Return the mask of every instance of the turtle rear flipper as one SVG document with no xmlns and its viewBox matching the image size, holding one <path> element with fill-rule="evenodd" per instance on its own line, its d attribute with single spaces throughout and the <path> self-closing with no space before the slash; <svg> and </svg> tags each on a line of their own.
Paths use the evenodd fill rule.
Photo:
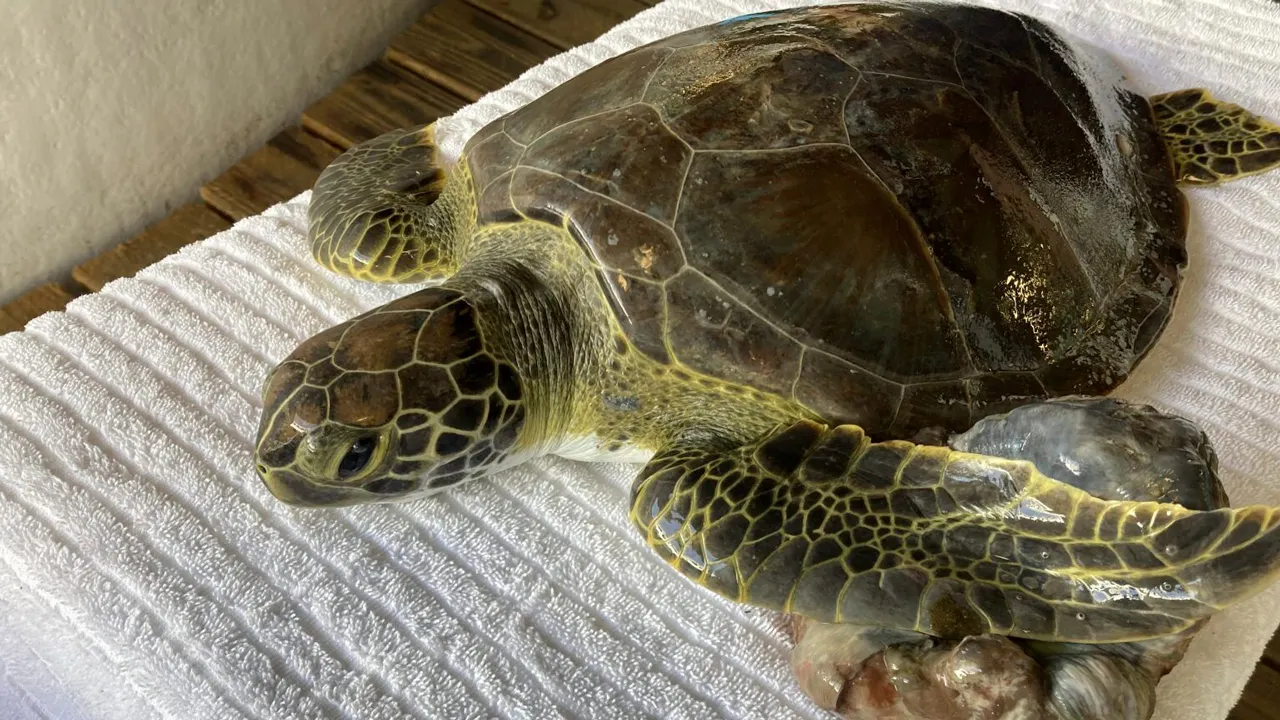
<svg viewBox="0 0 1280 720">
<path fill-rule="evenodd" d="M 1032 639 L 1089 643 L 1133 641 L 1179 632 L 1205 617 L 1268 586 L 1280 571 L 1280 509 L 1253 507 L 1199 511 L 1168 503 L 1102 500 L 1040 473 L 1032 463 L 896 441 L 872 444 L 857 426 L 826 427 L 805 420 L 773 431 L 757 441 L 725 453 L 682 445 L 660 452 L 643 471 L 633 490 L 632 519 L 654 548 L 687 576 L 730 599 L 831 622 L 846 622 L 922 632 L 948 638 L 989 633 Z"/>
<path fill-rule="evenodd" d="M 1204 89 L 1186 89 L 1158 95 L 1151 98 L 1158 128 L 1170 149 L 1178 182 L 1196 185 L 1210 185 L 1271 170 L 1280 166 L 1280 127 L 1238 106 L 1218 99 Z"/>
<path fill-rule="evenodd" d="M 888 718 L 895 720 L 996 720 L 1000 719 L 1043 720 L 1053 717 L 1046 708 L 1046 676 L 1034 660 L 1010 639 L 998 636 L 969 637 L 956 641 L 844 623 L 826 624 L 799 617 L 794 621 L 792 667 L 801 688 L 821 707 L 849 719 L 865 720 Z M 1098 717 L 1066 715 L 1059 720 L 1147 720 L 1144 715 L 1114 713 Z"/>
</svg>

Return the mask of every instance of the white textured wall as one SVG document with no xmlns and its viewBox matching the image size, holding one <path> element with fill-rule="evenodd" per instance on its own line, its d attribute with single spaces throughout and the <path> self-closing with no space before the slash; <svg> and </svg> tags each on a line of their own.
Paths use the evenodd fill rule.
<svg viewBox="0 0 1280 720">
<path fill-rule="evenodd" d="M 0 5 L 0 304 L 37 284 L 63 276 L 72 266 L 122 241 L 196 195 L 198 187 L 294 121 L 303 108 L 381 52 L 392 37 L 420 17 L 436 0 L 84 0 L 62 4 L 43 0 L 5 0 Z"/>
</svg>

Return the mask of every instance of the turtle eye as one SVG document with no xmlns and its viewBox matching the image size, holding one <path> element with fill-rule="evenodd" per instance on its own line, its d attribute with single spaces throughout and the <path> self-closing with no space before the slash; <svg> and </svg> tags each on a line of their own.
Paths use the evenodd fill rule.
<svg viewBox="0 0 1280 720">
<path fill-rule="evenodd" d="M 376 436 L 365 436 L 354 441 L 341 460 L 338 469 L 338 476 L 342 479 L 348 479 L 362 472 L 367 466 L 372 458 L 377 441 Z"/>
</svg>

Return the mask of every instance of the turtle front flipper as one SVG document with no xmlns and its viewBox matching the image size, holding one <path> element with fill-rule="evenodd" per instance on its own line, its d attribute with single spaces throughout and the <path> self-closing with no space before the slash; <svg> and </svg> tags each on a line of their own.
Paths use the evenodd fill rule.
<svg viewBox="0 0 1280 720">
<path fill-rule="evenodd" d="M 1280 571 L 1280 508 L 1250 507 L 1197 511 L 1171 503 L 1104 500 L 1042 474 L 1029 462 L 896 441 L 873 443 L 855 426 L 829 427 L 802 421 L 778 428 L 752 443 L 727 451 L 686 444 L 661 451 L 644 470 L 633 488 L 632 520 L 653 547 L 686 575 L 727 598 L 824 621 L 873 625 L 953 638 L 989 633 L 1032 639 L 1089 643 L 1133 641 L 1182 631 L 1201 619 L 1266 587 Z"/>
<path fill-rule="evenodd" d="M 309 206 L 309 237 L 314 258 L 323 266 L 335 272 L 367 281 L 401 283 L 445 278 L 454 271 L 463 211 L 459 200 L 448 195 L 462 183 L 449 182 L 438 156 L 434 140 L 434 125 L 425 125 L 389 132 L 348 149 L 322 171 L 314 187 Z"/>
<path fill-rule="evenodd" d="M 1195 185 L 1210 185 L 1271 170 L 1280 166 L 1280 127 L 1238 106 L 1218 99 L 1204 89 L 1186 89 L 1158 95 L 1151 98 L 1158 128 L 1170 150 L 1175 167 L 1175 176 L 1178 182 Z"/>
</svg>

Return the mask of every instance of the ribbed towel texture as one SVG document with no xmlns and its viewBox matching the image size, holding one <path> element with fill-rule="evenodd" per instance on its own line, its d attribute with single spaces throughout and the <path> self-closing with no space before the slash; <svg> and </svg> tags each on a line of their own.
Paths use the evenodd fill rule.
<svg viewBox="0 0 1280 720">
<path fill-rule="evenodd" d="M 251 448 L 264 374 L 303 338 L 408 290 L 357 283 L 328 274 L 313 263 L 305 247 L 305 194 L 32 323 L 0 341 L 0 718 L 88 720 L 275 718 L 824 718 L 792 685 L 784 641 L 767 615 L 733 606 L 693 587 L 644 548 L 626 523 L 626 494 L 635 468 L 547 460 L 414 504 L 316 512 L 286 508 L 266 493 L 251 469 Z M 1120 394 L 1192 416 L 1210 432 L 1220 453 L 1224 480 L 1236 504 L 1280 500 L 1280 173 L 1192 193 L 1191 271 L 1171 328 Z M 1280 113 L 1280 4 L 1259 0 L 1004 0 L 987 4 L 1028 11 L 1114 54 L 1141 87 L 1152 92 L 1199 85 L 1274 118 Z M 1280 587 L 1215 617 L 1160 690 L 1159 719 L 1222 720 L 1280 619 Z M 440 140 L 452 158 L 475 129 L 598 61 L 665 35 L 735 15 L 802 3 L 773 0 L 667 0 L 591 43 L 551 60 L 441 124 Z"/>
</svg>

